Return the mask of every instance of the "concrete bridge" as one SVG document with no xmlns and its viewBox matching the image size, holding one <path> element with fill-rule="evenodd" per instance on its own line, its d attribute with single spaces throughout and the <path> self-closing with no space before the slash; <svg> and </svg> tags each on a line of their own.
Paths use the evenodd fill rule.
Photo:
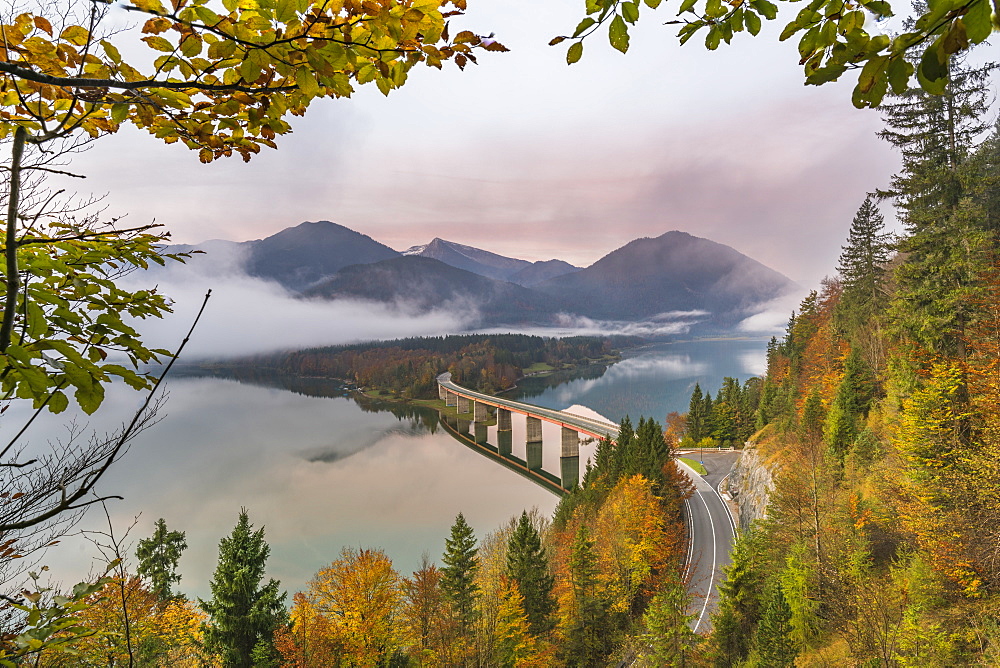
<svg viewBox="0 0 1000 668">
<path fill-rule="evenodd" d="M 454 406 L 459 414 L 471 414 L 475 425 L 484 427 L 476 431 L 477 443 L 481 434 L 485 442 L 485 424 L 492 421 L 491 410 L 495 412 L 500 456 L 510 457 L 512 449 L 512 414 L 517 413 L 526 416 L 526 452 L 527 468 L 531 471 L 540 471 L 542 464 L 542 420 L 561 427 L 560 459 L 561 487 L 569 491 L 579 483 L 579 452 L 580 434 L 600 439 L 616 440 L 618 433 L 618 425 L 612 423 L 479 393 L 460 386 L 451 381 L 451 373 L 443 373 L 437 379 L 440 398 L 449 406 Z"/>
</svg>

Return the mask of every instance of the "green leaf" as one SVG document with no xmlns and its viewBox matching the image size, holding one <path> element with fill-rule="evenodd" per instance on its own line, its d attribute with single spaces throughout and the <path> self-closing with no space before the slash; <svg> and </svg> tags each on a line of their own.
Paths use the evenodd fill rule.
<svg viewBox="0 0 1000 668">
<path fill-rule="evenodd" d="M 753 7 L 768 20 L 772 20 L 776 18 L 777 12 L 777 5 L 776 5 L 768 0 L 751 0 L 751 6 Z"/>
<path fill-rule="evenodd" d="M 583 32 L 595 24 L 596 20 L 590 17 L 586 17 L 579 23 L 572 36 L 576 37 L 580 36 Z"/>
<path fill-rule="evenodd" d="M 54 392 L 49 400 L 48 409 L 54 414 L 62 413 L 68 406 L 68 397 L 61 391 L 58 390 Z"/>
<path fill-rule="evenodd" d="M 566 59 L 567 59 L 567 63 L 571 65 L 577 62 L 581 59 L 583 51 L 583 45 L 582 41 L 576 41 L 568 48 Z"/>
<path fill-rule="evenodd" d="M 934 95 L 939 95 L 945 92 L 948 79 L 947 55 L 943 51 L 941 37 L 925 50 L 918 68 L 917 67 L 918 80 L 925 91 Z"/>
<path fill-rule="evenodd" d="M 759 32 L 761 28 L 761 21 L 759 16 L 755 13 L 751 11 L 746 11 L 744 15 L 744 20 L 746 27 L 750 34 L 756 36 Z"/>
<path fill-rule="evenodd" d="M 623 53 L 626 53 L 629 47 L 629 38 L 627 25 L 621 16 L 615 16 L 609 28 L 609 40 L 613 48 L 618 50 Z"/>
<path fill-rule="evenodd" d="M 705 43 L 707 48 L 710 50 L 716 50 L 720 44 L 722 35 L 718 25 L 711 25 L 707 34 Z"/>
<path fill-rule="evenodd" d="M 660 5 L 662 0 L 644 0 L 646 5 L 653 9 L 656 9 Z"/>
<path fill-rule="evenodd" d="M 909 81 L 914 69 L 913 65 L 901 56 L 896 56 L 891 61 L 887 69 L 888 79 L 894 93 L 898 95 L 903 93 L 907 90 Z"/>
<path fill-rule="evenodd" d="M 621 4 L 621 14 L 625 21 L 634 24 L 639 18 L 639 7 L 638 2 L 626 2 Z"/>
<path fill-rule="evenodd" d="M 967 12 L 963 17 L 969 42 L 976 44 L 980 43 L 989 37 L 992 27 L 990 6 L 988 0 L 975 0 L 969 7 Z"/>
<path fill-rule="evenodd" d="M 310 68 L 303 66 L 296 71 L 296 81 L 299 88 L 304 94 L 310 97 L 315 97 L 319 91 L 319 86 L 315 76 Z"/>
<path fill-rule="evenodd" d="M 693 9 L 697 1 L 698 0 L 683 0 L 683 1 L 678 10 L 678 14 L 690 11 Z"/>
<path fill-rule="evenodd" d="M 121 123 L 127 118 L 129 110 L 129 105 L 126 103 L 119 103 L 112 105 L 111 114 L 112 121 L 116 123 Z"/>
</svg>

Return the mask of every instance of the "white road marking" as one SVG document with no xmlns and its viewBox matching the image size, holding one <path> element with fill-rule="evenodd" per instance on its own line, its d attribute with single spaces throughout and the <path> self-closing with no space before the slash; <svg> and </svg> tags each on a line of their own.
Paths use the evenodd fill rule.
<svg viewBox="0 0 1000 668">
<path fill-rule="evenodd" d="M 699 497 L 705 506 L 710 521 L 712 534 L 712 558 L 713 560 L 709 584 L 706 592 L 702 609 L 697 622 L 693 629 L 696 633 L 702 622 L 711 596 L 714 581 L 714 576 L 716 568 L 716 535 L 714 521 L 712 517 L 710 509 L 701 492 L 697 492 Z"/>
</svg>

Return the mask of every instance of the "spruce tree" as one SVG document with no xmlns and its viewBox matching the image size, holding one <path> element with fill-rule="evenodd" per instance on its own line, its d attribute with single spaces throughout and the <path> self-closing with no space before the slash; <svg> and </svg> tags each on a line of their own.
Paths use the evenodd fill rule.
<svg viewBox="0 0 1000 668">
<path fill-rule="evenodd" d="M 893 238 L 891 234 L 885 232 L 884 218 L 875 203 L 872 195 L 868 195 L 854 217 L 846 244 L 842 249 L 837 268 L 843 283 L 843 294 L 838 309 L 842 318 L 852 331 L 869 325 L 872 318 L 882 313 L 885 303 L 883 284 L 887 265 L 891 257 Z"/>
<path fill-rule="evenodd" d="M 476 604 L 479 594 L 479 589 L 475 582 L 475 576 L 478 569 L 478 552 L 477 543 L 473 530 L 467 523 L 463 514 L 459 513 L 451 529 L 450 537 L 446 539 L 446 548 L 442 558 L 444 565 L 441 570 L 441 586 L 451 604 L 461 626 L 466 630 L 476 618 Z"/>
<path fill-rule="evenodd" d="M 581 525 L 577 533 L 571 550 L 569 572 L 574 604 L 566 631 L 566 641 L 563 648 L 563 658 L 569 667 L 588 667 L 605 665 L 605 660 L 613 645 L 615 632 L 607 602 L 598 595 L 597 588 L 599 569 L 593 542 L 585 525 Z"/>
<path fill-rule="evenodd" d="M 703 395 L 699 384 L 697 382 L 690 399 L 687 423 L 688 436 L 696 443 L 700 441 L 704 436 L 703 431 Z"/>
<path fill-rule="evenodd" d="M 893 177 L 890 189 L 885 194 L 892 197 L 909 234 L 898 244 L 905 258 L 896 275 L 898 285 L 891 314 L 904 334 L 929 352 L 965 357 L 964 331 L 976 316 L 972 294 L 988 250 L 996 245 L 995 231 L 991 230 L 984 200 L 974 195 L 978 164 L 969 158 L 977 153 L 977 143 L 989 128 L 990 74 L 995 65 L 969 69 L 958 63 L 952 65 L 949 83 L 943 95 L 930 95 L 920 90 L 910 90 L 882 107 L 887 129 L 879 135 L 899 149 L 903 157 L 903 169 Z"/>
<path fill-rule="evenodd" d="M 541 545 L 539 534 L 531 522 L 526 512 L 523 512 L 508 542 L 507 561 L 507 574 L 516 584 L 524 600 L 524 608 L 531 632 L 537 635 L 551 630 L 555 624 L 552 615 L 555 610 L 555 601 L 552 594 L 554 579 L 550 573 L 547 555 Z"/>
<path fill-rule="evenodd" d="M 795 666 L 795 657 L 798 653 L 791 636 L 792 629 L 791 620 L 792 613 L 780 586 L 775 586 L 770 599 L 761 618 L 755 637 L 756 655 L 759 665 L 771 668 L 781 668 Z"/>
<path fill-rule="evenodd" d="M 162 603 L 175 597 L 170 586 L 181 581 L 181 576 L 177 572 L 177 565 L 182 552 L 187 548 L 184 532 L 168 531 L 164 518 L 160 518 L 155 522 L 153 535 L 149 538 L 140 540 L 137 546 L 138 571 L 139 575 L 149 580 L 153 592 Z"/>
<path fill-rule="evenodd" d="M 241 509 L 239 519 L 230 536 L 220 540 L 218 564 L 210 584 L 213 598 L 209 601 L 199 600 L 201 607 L 211 617 L 211 623 L 204 627 L 206 648 L 220 657 L 224 668 L 263 668 L 273 655 L 273 633 L 287 618 L 284 606 L 285 592 L 279 593 L 279 582 L 273 579 L 261 586 L 270 549 L 264 538 L 264 528 L 253 531 L 246 509 Z"/>
<path fill-rule="evenodd" d="M 614 464 L 609 484 L 613 486 L 621 478 L 633 474 L 629 467 L 632 460 L 632 454 L 635 438 L 635 433 L 629 416 L 627 414 L 622 420 L 619 427 L 619 432 L 614 451 Z"/>
</svg>

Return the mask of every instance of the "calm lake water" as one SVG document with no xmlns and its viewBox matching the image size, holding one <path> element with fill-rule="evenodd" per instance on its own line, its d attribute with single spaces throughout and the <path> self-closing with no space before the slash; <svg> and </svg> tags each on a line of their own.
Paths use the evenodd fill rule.
<svg viewBox="0 0 1000 668">
<path fill-rule="evenodd" d="M 177 377 L 168 382 L 169 397 L 160 423 L 140 436 L 102 483 L 101 493 L 125 496 L 108 506 L 118 533 L 140 517 L 130 536 L 133 541 L 150 535 L 154 520 L 163 516 L 170 528 L 185 531 L 189 547 L 181 559 L 181 590 L 190 596 L 207 596 L 219 539 L 231 531 L 241 507 L 246 507 L 255 526 L 264 526 L 271 551 L 267 572 L 290 591 L 300 590 L 317 570 L 336 558 L 343 546 L 383 548 L 404 575 L 416 568 L 423 552 L 438 560 L 456 513 L 463 512 L 480 537 L 529 507 L 550 515 L 557 502 L 556 496 L 454 440 L 438 423 L 436 412 L 355 400 L 325 381 L 270 381 L 270 386 L 226 379 Z M 526 379 L 517 392 L 525 401 L 559 409 L 581 404 L 617 421 L 625 414 L 653 416 L 661 421 L 668 411 L 684 411 L 695 381 L 715 391 L 724 375 L 746 378 L 762 371 L 766 342 L 762 341 L 704 341 L 658 345 L 630 351 L 625 360 L 606 369 L 589 369 L 576 378 Z M 43 560 L 64 583 L 84 577 L 96 563 L 94 546 L 79 537 L 66 539 Z M 138 395 L 115 386 L 96 420 L 78 416 L 78 426 L 101 431 L 112 428 L 140 403 Z M 29 429 L 28 436 L 36 447 L 65 436 L 67 416 L 48 416 Z M 545 427 L 544 469 L 559 474 L 558 427 Z M 22 423 L 25 411 L 14 406 L 2 419 L 0 435 L 10 437 Z M 513 455 L 524 458 L 524 423 L 514 418 Z M 107 527 L 102 512 L 90 512 L 79 528 L 97 530 Z M 581 448 L 581 462 L 594 450 L 592 445 Z"/>
</svg>

